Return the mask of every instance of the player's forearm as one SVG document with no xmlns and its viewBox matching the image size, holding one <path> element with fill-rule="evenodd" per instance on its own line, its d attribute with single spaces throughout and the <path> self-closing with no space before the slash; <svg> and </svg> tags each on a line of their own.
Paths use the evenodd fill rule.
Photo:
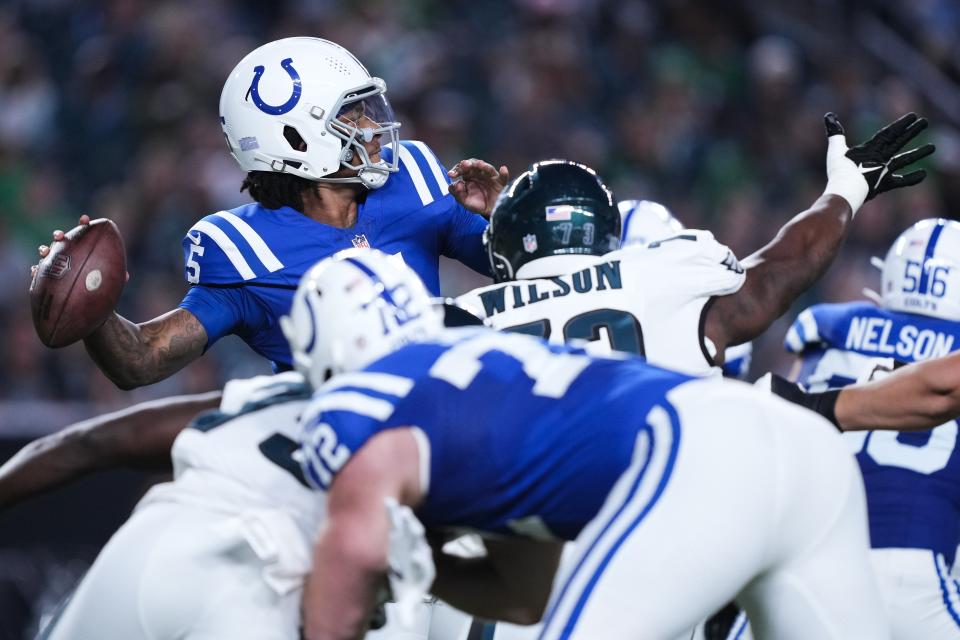
<svg viewBox="0 0 960 640">
<path fill-rule="evenodd" d="M 545 543 L 522 540 L 486 541 L 487 556 L 483 558 L 462 559 L 445 554 L 436 547 L 434 557 L 436 572 L 432 593 L 457 608 L 481 618 L 506 621 L 518 624 L 534 624 L 542 618 L 562 548 L 559 543 Z"/>
<path fill-rule="evenodd" d="M 363 637 L 375 601 L 375 597 L 387 570 L 386 551 L 386 535 L 375 537 L 384 543 L 375 547 L 370 544 L 370 531 L 362 527 L 332 523 L 319 537 L 315 550 L 313 569 L 307 579 L 304 592 L 304 640 L 345 640 Z"/>
<path fill-rule="evenodd" d="M 435 556 L 436 575 L 431 591 L 434 595 L 458 609 L 476 617 L 489 620 L 500 620 L 520 624 L 532 624 L 540 618 L 534 613 L 522 610 L 510 596 L 510 585 L 504 582 L 488 558 L 465 559 L 453 558 L 441 554 Z"/>
<path fill-rule="evenodd" d="M 82 470 L 90 460 L 83 448 L 74 441 L 73 434 L 57 433 L 31 442 L 0 467 L 0 510 L 11 507 L 32 496 L 44 493 L 66 483 L 69 479 L 78 477 L 84 474 Z"/>
<path fill-rule="evenodd" d="M 798 297 L 820 278 L 833 262 L 848 232 L 853 216 L 850 205 L 844 198 L 834 195 L 823 195 L 808 209 L 798 214 L 785 225 L 770 243 L 744 260 L 742 264 L 747 271 L 746 280 L 741 290 L 735 294 L 717 299 L 709 321 L 721 332 L 728 333 L 723 345 L 738 344 L 757 337 L 785 312 Z"/>
<path fill-rule="evenodd" d="M 47 492 L 97 470 L 119 466 L 153 470 L 170 469 L 170 449 L 177 434 L 199 412 L 216 407 L 219 402 L 220 392 L 177 397 L 143 403 L 127 409 L 81 422 L 28 444 L 0 468 L 0 509 L 7 508 L 24 500 Z"/>
<path fill-rule="evenodd" d="M 135 324 L 114 313 L 100 328 L 84 340 L 88 352 L 96 364 L 112 382 L 122 389 L 130 389 L 149 384 L 165 379 L 202 354 L 207 341 L 206 331 L 193 314 L 183 309 L 177 309 L 145 323 Z"/>
<path fill-rule="evenodd" d="M 837 422 L 842 430 L 882 429 L 905 430 L 916 430 L 933 428 L 960 416 L 960 353 L 939 359 L 911 365 L 898 370 L 880 380 L 844 388 L 839 395 L 834 409 Z"/>
</svg>

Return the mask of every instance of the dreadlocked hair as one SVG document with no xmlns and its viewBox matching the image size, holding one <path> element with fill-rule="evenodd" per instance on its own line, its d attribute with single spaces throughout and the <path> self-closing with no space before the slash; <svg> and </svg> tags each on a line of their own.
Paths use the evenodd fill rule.
<svg viewBox="0 0 960 640">
<path fill-rule="evenodd" d="M 302 195 L 304 191 L 316 189 L 316 183 L 303 177 L 281 172 L 249 171 L 241 186 L 241 192 L 248 191 L 253 199 L 268 209 L 277 209 L 284 206 L 292 208 L 302 213 L 304 208 Z"/>
</svg>

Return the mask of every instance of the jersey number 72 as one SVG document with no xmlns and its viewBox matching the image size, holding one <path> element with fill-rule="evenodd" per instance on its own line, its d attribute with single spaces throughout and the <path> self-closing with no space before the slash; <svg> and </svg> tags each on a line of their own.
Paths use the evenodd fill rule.
<svg viewBox="0 0 960 640">
<path fill-rule="evenodd" d="M 602 308 L 585 312 L 571 318 L 563 325 L 562 334 L 564 342 L 575 340 L 597 341 L 606 336 L 612 350 L 645 356 L 643 333 L 639 322 L 630 312 L 606 308 Z M 542 319 L 536 321 L 504 328 L 504 331 L 527 334 L 549 340 L 552 328 L 549 319 Z"/>
</svg>

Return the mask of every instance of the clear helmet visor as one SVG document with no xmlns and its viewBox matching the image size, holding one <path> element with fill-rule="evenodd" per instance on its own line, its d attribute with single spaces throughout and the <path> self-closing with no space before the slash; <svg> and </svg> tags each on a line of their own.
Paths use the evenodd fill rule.
<svg viewBox="0 0 960 640">
<path fill-rule="evenodd" d="M 388 174 L 398 170 L 397 156 L 389 163 L 379 159 L 374 160 L 366 147 L 379 136 L 380 146 L 395 145 L 399 142 L 398 130 L 400 125 L 385 94 L 385 86 L 382 80 L 373 77 L 371 84 L 345 93 L 338 104 L 335 117 L 328 121 L 328 129 L 343 140 L 343 151 L 341 155 L 341 167 L 358 170 L 358 178 L 369 187 L 376 188 L 382 185 Z"/>
<path fill-rule="evenodd" d="M 356 90 L 348 91 L 341 100 L 335 116 L 330 122 L 331 126 L 340 133 L 352 138 L 356 136 L 355 132 L 359 130 L 361 139 L 369 142 L 372 135 L 383 134 L 399 127 L 393 108 L 386 96 L 383 81 L 373 77 L 371 84 Z"/>
<path fill-rule="evenodd" d="M 363 97 L 347 96 L 336 114 L 336 120 L 342 123 L 360 128 L 374 126 L 378 128 L 384 128 L 399 124 L 396 120 L 395 112 L 384 93 L 378 93 Z"/>
</svg>

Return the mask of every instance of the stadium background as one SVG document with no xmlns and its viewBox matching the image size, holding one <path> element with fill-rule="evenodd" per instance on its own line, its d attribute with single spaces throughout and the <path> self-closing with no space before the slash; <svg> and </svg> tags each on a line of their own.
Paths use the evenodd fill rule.
<svg viewBox="0 0 960 640">
<path fill-rule="evenodd" d="M 121 302 L 120 313 L 140 322 L 175 307 L 186 290 L 179 239 L 200 216 L 249 201 L 239 190 L 243 175 L 227 153 L 217 118 L 219 92 L 228 72 L 243 55 L 265 41 L 292 35 L 317 35 L 343 44 L 388 84 L 388 94 L 403 124 L 401 137 L 425 140 L 447 165 L 471 155 L 509 166 L 515 175 L 537 158 L 563 157 L 588 163 L 605 176 L 619 198 L 644 198 L 662 201 L 688 226 L 707 228 L 742 257 L 763 245 L 792 214 L 805 208 L 821 193 L 825 181 L 822 113 L 837 111 L 852 143 L 860 141 L 879 126 L 912 109 L 931 120 L 923 140 L 937 143 L 926 183 L 865 205 L 842 254 L 826 277 L 756 344 L 753 376 L 789 365 L 780 346 L 791 316 L 810 303 L 861 298 L 861 288 L 880 284 L 868 257 L 883 254 L 894 237 L 914 220 L 960 212 L 960 5 L 953 0 L 835 2 L 571 0 L 408 0 L 264 2 L 121 0 L 3 0 L 0 4 L 0 370 L 0 461 L 29 439 L 91 415 L 153 397 L 212 389 L 228 378 L 266 371 L 265 364 L 235 338 L 222 341 L 209 354 L 167 381 L 132 392 L 118 391 L 94 368 L 80 344 L 54 352 L 42 346 L 32 328 L 26 291 L 37 248 L 54 228 L 69 229 L 81 212 L 115 219 L 126 239 L 131 279 Z M 0 516 L 0 639 L 18 639 L 66 588 L 136 498 L 144 477 L 114 472 Z M 479 282 L 457 267 L 444 270 L 445 291 L 455 294 Z"/>
</svg>

